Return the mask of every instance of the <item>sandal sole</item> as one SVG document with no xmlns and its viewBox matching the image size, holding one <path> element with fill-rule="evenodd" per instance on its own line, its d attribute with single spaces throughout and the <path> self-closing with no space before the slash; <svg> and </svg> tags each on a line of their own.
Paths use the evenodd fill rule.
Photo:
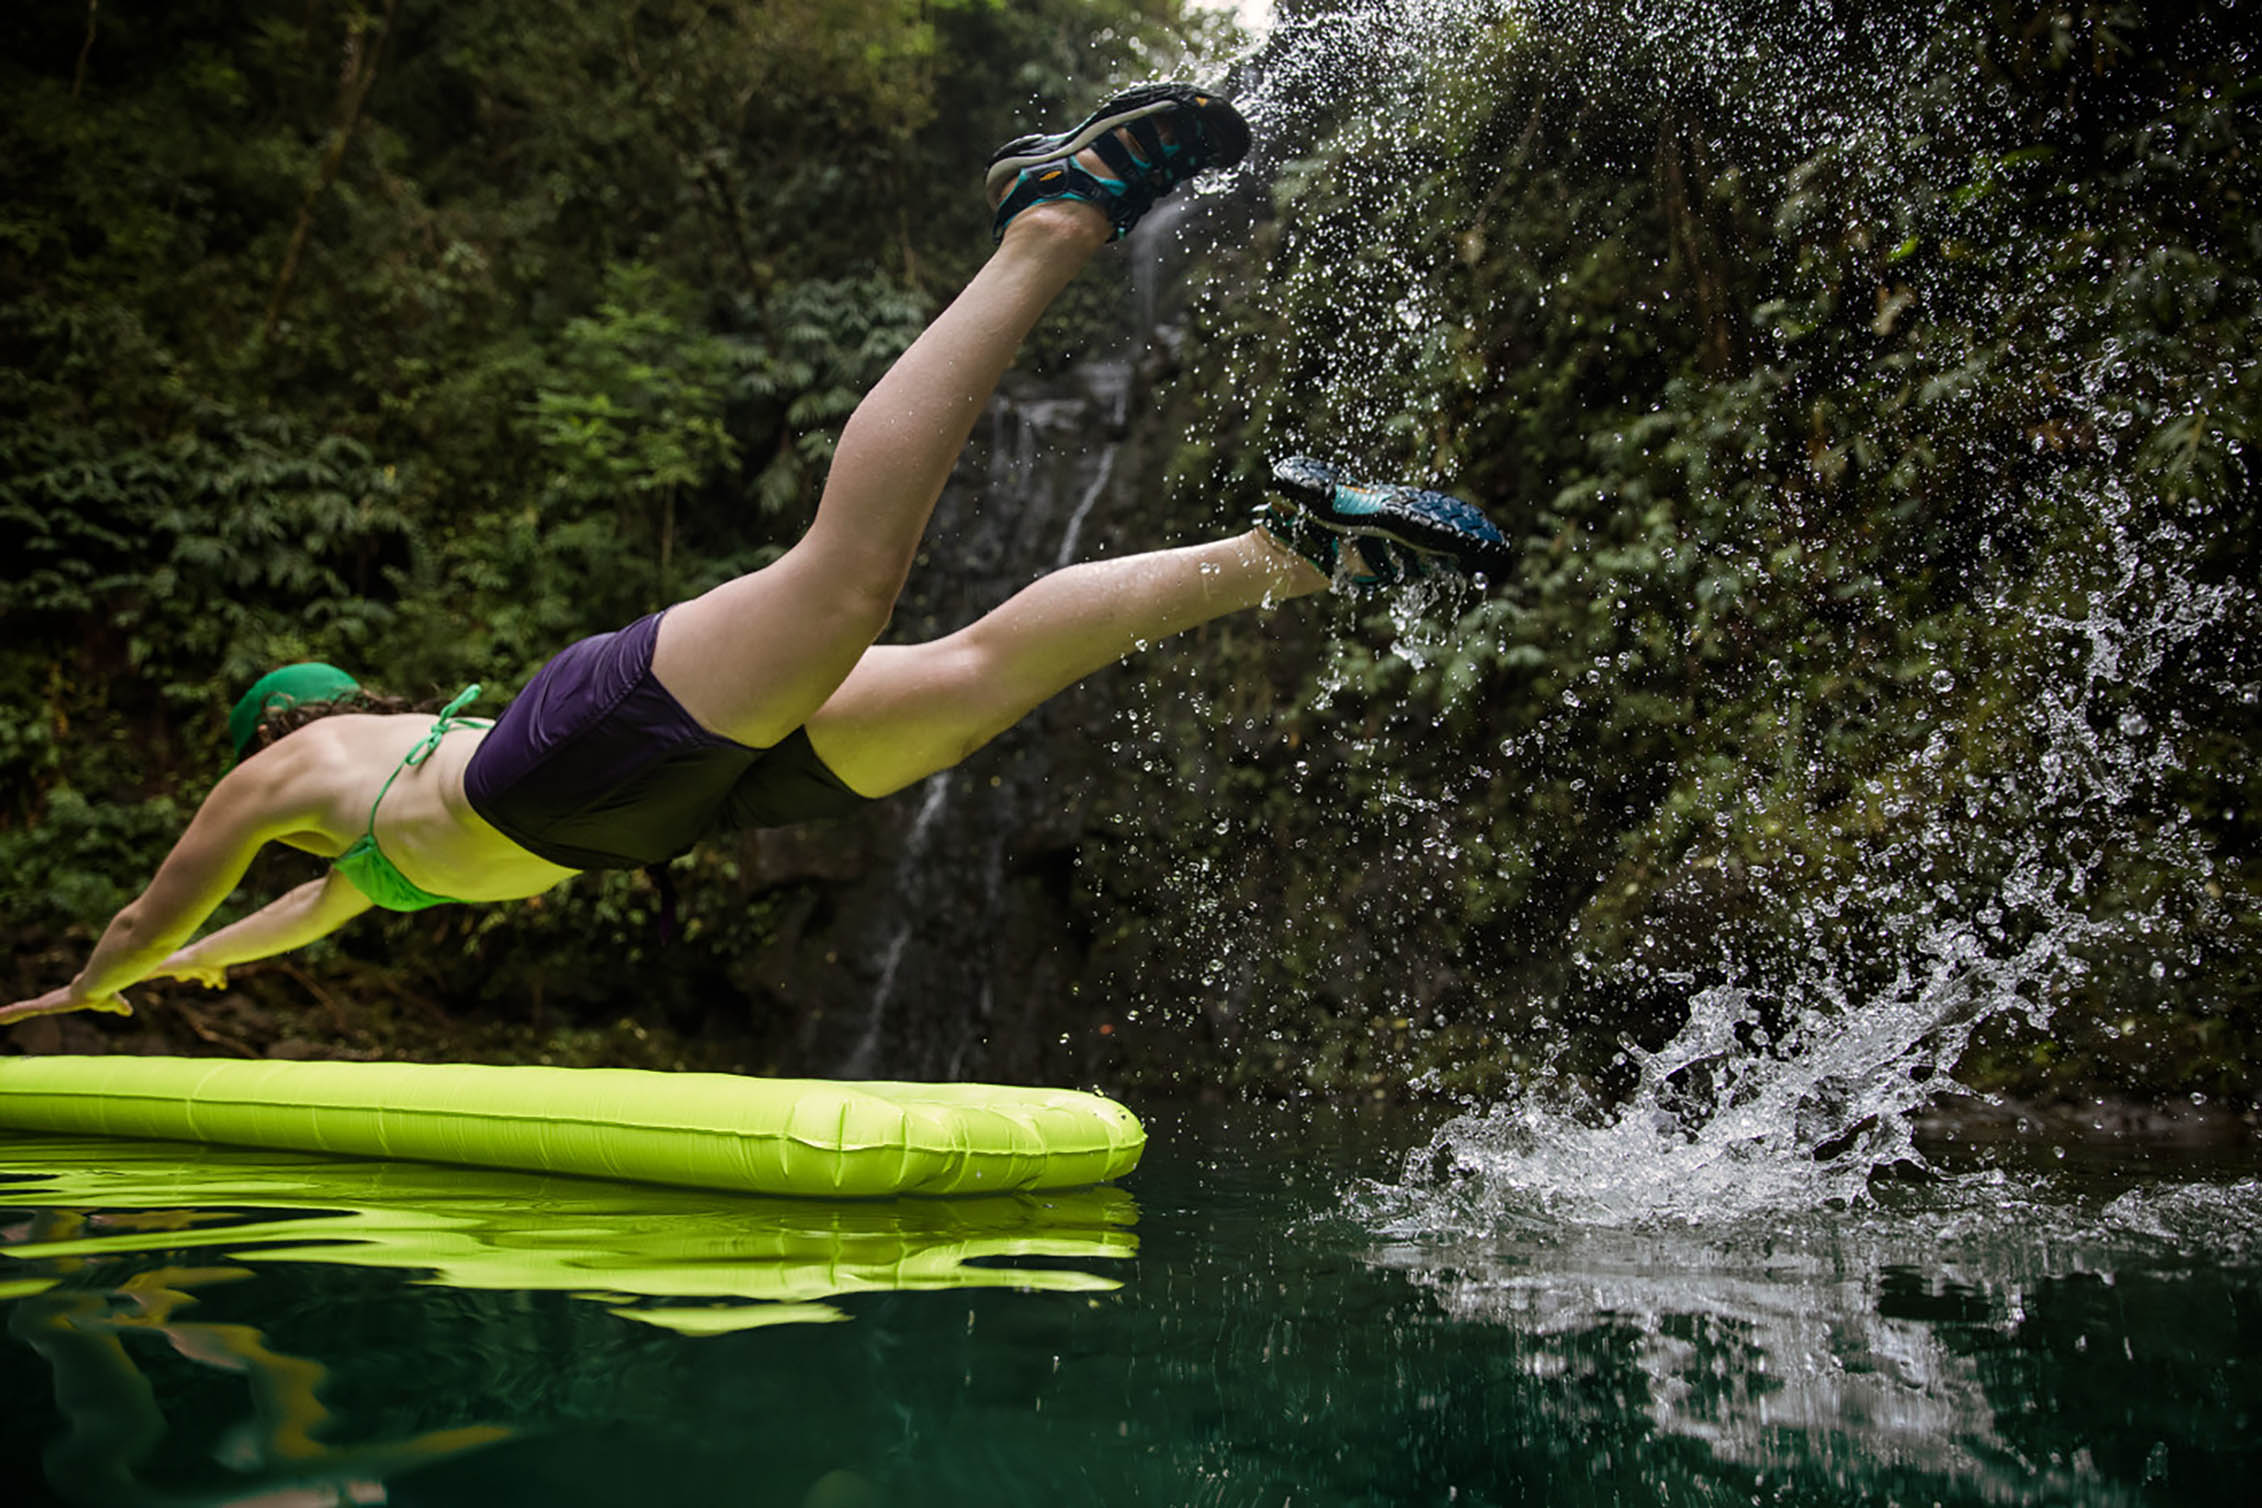
<svg viewBox="0 0 2262 1508">
<path fill-rule="evenodd" d="M 1248 148 L 1247 124 L 1223 96 L 1187 85 L 1143 85 L 1114 96 L 1071 132 L 1061 136 L 1029 136 L 1007 143 L 992 159 L 985 174 L 985 192 L 993 203 L 1001 197 L 1001 190 L 1026 170 L 1073 158 L 1099 139 L 1138 120 L 1186 109 L 1200 117 L 1212 136 L 1211 168 L 1229 168 L 1239 162 Z"/>
</svg>

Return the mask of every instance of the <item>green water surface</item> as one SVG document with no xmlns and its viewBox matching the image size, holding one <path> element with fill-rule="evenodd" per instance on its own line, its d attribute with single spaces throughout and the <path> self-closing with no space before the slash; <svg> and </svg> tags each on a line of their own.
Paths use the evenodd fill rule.
<svg viewBox="0 0 2262 1508">
<path fill-rule="evenodd" d="M 1213 1504 L 2228 1503 L 2248 1500 L 2262 1461 L 2262 1185 L 2251 1168 L 2173 1156 L 2025 1160 L 1884 1186 L 1872 1208 L 1740 1216 L 1711 1227 L 1573 1226 L 1493 1204 L 1485 1225 L 1425 1215 L 1396 1186 L 1418 1131 L 1399 1115 L 1144 1107 L 1154 1139 L 1147 1163 L 1121 1188 L 1054 1197 L 829 1205 L 185 1146 L 0 1138 L 0 1294 L 10 1314 L 0 1374 L 0 1454 L 11 1504 Z"/>
</svg>

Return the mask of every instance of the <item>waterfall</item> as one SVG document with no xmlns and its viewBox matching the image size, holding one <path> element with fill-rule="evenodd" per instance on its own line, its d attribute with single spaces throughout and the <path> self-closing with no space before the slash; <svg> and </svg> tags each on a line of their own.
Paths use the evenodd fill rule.
<svg viewBox="0 0 2262 1508">
<path fill-rule="evenodd" d="M 831 968 L 800 967 L 784 1007 L 802 1016 L 801 1047 L 811 1061 L 843 1076 L 1046 1077 L 1057 1056 L 1056 1026 L 1084 963 L 1067 882 L 1082 835 L 1079 802 L 1099 755 L 1087 730 L 1108 720 L 1120 686 L 1105 675 L 1049 704 L 958 767 L 860 816 L 858 839 L 831 846 L 864 854 L 853 877 L 827 883 L 825 919 L 799 942 L 838 961 Z M 1046 572 L 1113 547 L 1150 548 L 1160 540 L 1117 525 L 1144 486 L 1146 455 L 1131 422 L 1145 384 L 1140 361 L 1159 319 L 1155 268 L 1174 216 L 1157 216 L 1090 272 L 1120 292 L 1120 332 L 1055 375 L 1010 374 L 987 410 L 941 498 L 889 637 L 915 643 L 953 632 Z"/>
<path fill-rule="evenodd" d="M 921 884 L 922 865 L 927 861 L 935 824 L 951 794 L 955 772 L 946 771 L 932 777 L 899 849 L 889 887 L 908 904 L 881 950 L 878 973 L 863 1031 L 842 1069 L 845 1078 L 871 1078 L 879 1058 L 889 1007 L 893 1003 L 905 954 L 917 924 L 916 907 L 928 899 L 935 887 Z"/>
</svg>

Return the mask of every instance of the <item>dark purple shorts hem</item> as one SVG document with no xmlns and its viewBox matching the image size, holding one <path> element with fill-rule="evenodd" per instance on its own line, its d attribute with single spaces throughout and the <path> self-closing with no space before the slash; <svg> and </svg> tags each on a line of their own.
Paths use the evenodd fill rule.
<svg viewBox="0 0 2262 1508">
<path fill-rule="evenodd" d="M 550 862 L 577 869 L 634 868 L 665 861 L 718 833 L 842 817 L 870 803 L 822 764 L 802 729 L 766 750 L 742 744 L 700 726 L 651 672 L 660 614 L 653 614 L 617 631 L 577 641 L 547 663 L 507 707 L 466 767 L 464 791 L 474 810 L 512 841 Z"/>
</svg>

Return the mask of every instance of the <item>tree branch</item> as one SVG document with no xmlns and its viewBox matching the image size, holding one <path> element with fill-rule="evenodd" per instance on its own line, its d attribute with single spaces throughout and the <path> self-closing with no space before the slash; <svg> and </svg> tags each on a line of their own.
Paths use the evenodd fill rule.
<svg viewBox="0 0 2262 1508">
<path fill-rule="evenodd" d="M 88 0 L 85 37 L 75 67 L 71 98 L 74 102 L 79 99 L 83 89 L 92 48 L 96 40 L 98 0 Z"/>
<path fill-rule="evenodd" d="M 368 93 L 376 76 L 384 42 L 390 33 L 399 0 L 387 0 L 375 42 L 367 39 L 368 18 L 357 12 L 348 19 L 340 81 L 337 121 L 301 204 L 268 305 L 262 331 L 262 341 L 273 341 L 297 270 L 311 235 L 313 218 L 320 199 L 337 178 Z"/>
</svg>

